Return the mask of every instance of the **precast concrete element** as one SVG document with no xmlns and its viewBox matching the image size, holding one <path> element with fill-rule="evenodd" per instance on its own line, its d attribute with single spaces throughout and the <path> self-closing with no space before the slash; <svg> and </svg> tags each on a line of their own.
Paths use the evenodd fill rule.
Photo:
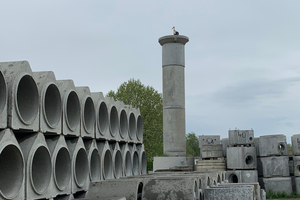
<svg viewBox="0 0 300 200">
<path fill-rule="evenodd" d="M 136 122 L 137 129 L 136 134 L 137 143 L 140 144 L 144 143 L 143 142 L 143 123 L 141 115 L 140 110 L 139 108 L 134 108 L 133 110 L 135 114 Z"/>
<path fill-rule="evenodd" d="M 7 127 L 7 110 L 8 90 L 5 78 L 3 72 L 2 73 L 2 69 L 0 66 L 0 129 L 3 129 Z M 1 67 L 1 63 L 0 65 Z"/>
<path fill-rule="evenodd" d="M 133 112 L 133 107 L 129 105 L 128 107 L 127 105 L 128 113 L 128 118 L 129 126 L 129 130 L 128 134 L 129 138 L 128 142 L 133 143 L 136 141 L 137 125 L 136 116 L 134 110 Z"/>
<path fill-rule="evenodd" d="M 74 198 L 75 197 L 71 194 L 67 194 L 63 195 L 59 195 L 53 198 L 53 200 L 73 200 Z"/>
<path fill-rule="evenodd" d="M 257 162 L 256 151 L 255 147 L 227 147 L 227 169 L 256 169 L 257 167 Z"/>
<path fill-rule="evenodd" d="M 216 158 L 223 157 L 223 148 L 221 144 L 217 144 L 219 145 L 202 145 L 202 147 L 200 149 L 200 157 L 205 158 Z"/>
<path fill-rule="evenodd" d="M 72 174 L 70 153 L 69 152 L 64 136 L 60 135 L 60 136 L 56 135 L 58 136 L 46 136 L 46 141 L 51 157 L 51 167 L 53 171 L 53 172 L 49 186 L 49 191 L 51 191 L 51 197 L 56 197 L 57 195 L 70 194 L 71 192 L 71 176 Z"/>
<path fill-rule="evenodd" d="M 294 156 L 293 159 L 293 168 L 294 176 L 300 176 L 300 156 Z"/>
<path fill-rule="evenodd" d="M 218 186 L 219 187 L 229 187 L 244 186 L 253 185 L 254 187 L 254 192 L 255 200 L 261 200 L 261 188 L 258 182 L 254 182 L 250 183 L 237 183 L 239 184 L 233 183 L 223 183 Z"/>
<path fill-rule="evenodd" d="M 123 175 L 126 176 L 131 176 L 133 174 L 132 169 L 132 164 L 133 166 L 131 152 L 128 146 L 128 143 L 124 143 L 119 145 L 121 150 L 123 160 L 122 164 L 123 162 Z"/>
<path fill-rule="evenodd" d="M 94 102 L 96 115 L 95 134 L 95 138 L 98 139 L 105 140 L 109 135 L 110 134 L 109 129 L 109 120 L 108 109 L 106 104 L 105 99 L 102 92 L 97 92 L 95 93 L 91 93 L 92 98 Z"/>
<path fill-rule="evenodd" d="M 57 85 L 60 91 L 62 100 L 62 110 L 63 108 L 62 116 L 62 134 L 68 136 L 75 136 L 79 137 L 80 135 L 80 126 L 81 114 L 80 109 L 81 111 L 80 103 L 77 92 L 76 91 L 74 83 L 72 80 L 57 80 Z"/>
<path fill-rule="evenodd" d="M 227 186 L 222 186 L 210 188 L 205 189 L 204 194 L 204 199 L 207 200 L 217 200 L 232 199 L 236 199 L 251 200 L 255 199 L 254 186 L 252 185 L 237 185 L 235 186 L 233 185 L 229 187 Z"/>
<path fill-rule="evenodd" d="M 25 164 L 25 199 L 36 199 L 49 198 L 54 195 L 49 189 L 49 186 L 52 178 L 53 172 L 50 153 L 46 143 L 44 135 L 41 133 L 35 133 L 31 134 L 21 134 L 17 136 L 17 139 L 23 152 Z"/>
<path fill-rule="evenodd" d="M 128 146 L 131 153 L 132 165 L 132 171 L 133 175 L 140 175 L 141 173 L 140 169 L 139 156 L 136 146 L 136 144 L 129 144 Z"/>
<path fill-rule="evenodd" d="M 124 103 L 120 101 L 117 101 L 116 104 L 117 109 L 119 112 L 118 111 L 119 125 L 119 131 L 120 141 L 124 142 L 128 142 L 128 131 L 129 129 L 128 116 L 127 114 L 128 110 Z"/>
<path fill-rule="evenodd" d="M 136 146 L 136 150 L 137 148 L 139 158 L 139 162 L 140 166 L 139 165 L 140 173 L 141 174 L 147 174 L 147 160 L 146 153 L 144 148 L 144 144 L 139 144 L 137 145 Z"/>
<path fill-rule="evenodd" d="M 193 169 L 194 163 L 194 158 L 184 157 L 154 157 L 153 160 L 153 170 L 154 172 L 159 170 L 163 170 L 172 168 L 176 166 L 191 166 Z"/>
<path fill-rule="evenodd" d="M 277 134 L 279 135 L 272 135 L 260 136 L 259 139 L 259 152 L 261 157 L 268 156 L 274 156 L 287 155 L 287 149 L 286 136 L 282 134 Z"/>
<path fill-rule="evenodd" d="M 295 191 L 299 196 L 300 194 L 300 177 L 295 177 Z"/>
<path fill-rule="evenodd" d="M 291 177 L 275 177 L 271 178 L 263 178 L 264 185 L 266 192 L 272 191 L 272 192 L 276 193 L 280 192 L 284 192 L 288 194 L 288 195 L 292 193 L 292 182 Z"/>
<path fill-rule="evenodd" d="M 7 113 L 7 126 L 15 131 L 20 129 L 35 132 L 39 130 L 39 95 L 37 86 L 32 76 L 32 72 L 29 63 L 26 61 L 20 61 L 18 62 L 4 62 L 0 63 L 0 68 L 3 74 L 6 81 L 7 86 L 6 91 L 4 89 L 5 85 L 1 86 L 1 98 L 5 98 L 5 92 L 7 92 L 8 96 Z M 5 106 L 3 102 L 5 100 L 1 100 L 2 104 L 0 108 L 4 109 Z"/>
<path fill-rule="evenodd" d="M 219 135 L 200 135 L 199 138 L 199 148 L 202 148 L 203 145 L 217 145 L 221 144 L 220 137 Z"/>
<path fill-rule="evenodd" d="M 257 157 L 260 157 L 259 148 L 259 138 L 254 138 L 254 145 L 256 148 L 256 153 Z"/>
<path fill-rule="evenodd" d="M 40 109 L 39 116 L 39 131 L 45 134 L 61 134 L 62 132 L 61 128 L 62 128 L 61 122 L 62 114 L 62 104 L 60 92 L 57 86 L 56 81 L 55 74 L 51 71 L 46 71 L 42 72 L 33 72 L 33 77 L 37 85 L 39 93 L 39 111 Z"/>
<path fill-rule="evenodd" d="M 71 182 L 72 188 L 71 190 L 73 194 L 80 191 L 84 191 L 88 190 L 90 181 L 89 180 L 89 170 L 88 157 L 83 140 L 80 137 L 76 138 L 66 138 L 66 142 L 70 153 L 71 161 L 72 176 L 71 178 L 72 184 Z"/>
<path fill-rule="evenodd" d="M 223 156 L 226 157 L 227 155 L 227 148 L 229 144 L 229 139 L 227 138 L 223 138 L 221 141 L 223 153 Z"/>
<path fill-rule="evenodd" d="M 292 149 L 293 155 L 298 156 L 300 156 L 300 134 L 296 134 L 292 136 L 291 139 L 292 145 Z"/>
<path fill-rule="evenodd" d="M 112 179 L 114 178 L 112 153 L 109 145 L 108 141 L 97 141 L 97 145 L 100 155 L 101 160 L 100 161 L 101 165 L 101 169 L 102 179 L 106 180 L 108 179 Z"/>
<path fill-rule="evenodd" d="M 160 200 L 165 199 L 181 199 L 194 200 L 199 199 L 199 191 L 198 180 L 197 178 L 187 177 L 155 177 L 157 178 L 149 179 L 144 179 L 144 189 L 142 193 L 142 199 L 145 200 L 149 200 L 156 199 Z"/>
<path fill-rule="evenodd" d="M 289 163 L 288 165 L 289 159 L 289 157 L 287 156 L 275 156 L 273 157 L 262 157 L 257 159 L 257 165 L 258 175 L 266 178 L 269 177 L 286 177 L 290 176 L 289 167 Z"/>
<path fill-rule="evenodd" d="M 258 182 L 258 174 L 257 170 L 233 170 L 229 171 L 230 170 L 226 171 L 226 179 L 227 179 L 229 183 L 251 183 Z"/>
<path fill-rule="evenodd" d="M 109 144 L 112 154 L 113 172 L 115 180 L 116 179 L 118 179 L 123 176 L 123 159 L 121 150 L 118 142 L 111 142 Z"/>
<path fill-rule="evenodd" d="M 96 118 L 94 102 L 91 96 L 90 89 L 87 87 L 76 87 L 76 91 L 79 99 L 81 111 L 80 124 L 80 136 L 83 138 L 95 138 L 95 130 Z"/>
<path fill-rule="evenodd" d="M 162 47 L 162 56 L 163 90 L 163 134 L 164 154 L 170 156 L 186 156 L 185 123 L 185 80 L 184 76 L 185 60 L 185 55 L 184 50 L 185 44 L 189 41 L 189 37 L 178 35 L 170 35 L 159 38 L 159 42 Z"/>
<path fill-rule="evenodd" d="M 118 141 L 120 141 L 120 137 L 119 122 L 118 111 L 116 105 L 116 101 L 111 97 L 105 97 L 105 101 L 107 105 L 108 108 L 109 124 L 110 135 L 108 135 L 107 140 Z"/>
<path fill-rule="evenodd" d="M 85 139 L 84 142 L 88 158 L 89 170 L 89 180 L 92 182 L 100 181 L 101 179 L 101 162 L 100 153 L 98 149 L 96 140 L 94 139 Z"/>
<path fill-rule="evenodd" d="M 252 130 L 230 130 L 228 131 L 229 145 L 239 145 L 254 144 L 254 131 Z"/>
<path fill-rule="evenodd" d="M 25 199 L 25 168 L 23 154 L 19 145 L 13 133 L 9 128 L 4 130 L 0 131 L 0 199 Z"/>
<path fill-rule="evenodd" d="M 128 179 L 108 180 L 91 183 L 90 187 L 85 196 L 85 198 L 90 199 L 118 199 L 122 197 L 124 197 L 128 200 L 132 200 L 141 199 L 142 193 L 144 188 L 143 179 L 137 179 Z"/>
</svg>

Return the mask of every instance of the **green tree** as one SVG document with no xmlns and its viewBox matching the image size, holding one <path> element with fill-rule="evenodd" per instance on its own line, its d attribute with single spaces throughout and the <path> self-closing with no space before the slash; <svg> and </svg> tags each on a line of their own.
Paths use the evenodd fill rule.
<svg viewBox="0 0 300 200">
<path fill-rule="evenodd" d="M 193 157 L 200 156 L 200 152 L 199 145 L 198 137 L 194 134 L 196 133 L 191 132 L 186 135 L 186 156 L 189 157 Z"/>
<path fill-rule="evenodd" d="M 124 83 L 120 85 L 116 92 L 110 90 L 106 96 L 112 97 L 116 100 L 122 101 L 126 104 L 140 109 L 141 116 L 143 121 L 143 141 L 148 161 L 151 161 L 154 156 L 163 156 L 163 115 L 162 94 L 157 92 L 153 87 L 144 85 L 138 80 L 130 79 L 129 81 Z"/>
</svg>

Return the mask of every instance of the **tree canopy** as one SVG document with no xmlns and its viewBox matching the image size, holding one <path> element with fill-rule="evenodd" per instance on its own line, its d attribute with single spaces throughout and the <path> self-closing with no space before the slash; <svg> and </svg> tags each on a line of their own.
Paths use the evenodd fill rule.
<svg viewBox="0 0 300 200">
<path fill-rule="evenodd" d="M 186 156 L 189 157 L 193 157 L 200 156 L 199 142 L 197 136 L 196 137 L 195 133 L 191 132 L 186 135 Z"/>
<path fill-rule="evenodd" d="M 120 85 L 116 92 L 110 90 L 106 96 L 112 97 L 116 100 L 122 101 L 126 104 L 140 109 L 141 116 L 143 121 L 143 141 L 148 160 L 152 160 L 154 156 L 163 156 L 163 111 L 162 94 L 157 92 L 153 87 L 143 85 L 140 80 L 129 79 L 129 81 L 124 83 Z"/>
</svg>

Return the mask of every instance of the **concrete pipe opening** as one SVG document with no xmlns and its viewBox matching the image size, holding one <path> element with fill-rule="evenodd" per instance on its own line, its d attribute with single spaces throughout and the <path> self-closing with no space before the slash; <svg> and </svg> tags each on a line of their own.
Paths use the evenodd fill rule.
<svg viewBox="0 0 300 200">
<path fill-rule="evenodd" d="M 143 136 L 143 126 L 142 117 L 139 115 L 137 119 L 137 138 L 140 142 L 142 140 Z"/>
<path fill-rule="evenodd" d="M 137 200 L 142 200 L 143 185 L 143 184 L 141 181 L 138 186 L 137 195 Z"/>
<path fill-rule="evenodd" d="M 103 136 L 105 132 L 106 133 L 109 127 L 108 128 L 109 123 L 108 118 L 108 110 L 106 105 L 105 102 L 101 102 L 99 109 L 98 127 L 100 131 L 100 132 Z"/>
<path fill-rule="evenodd" d="M 114 178 L 112 176 L 113 173 L 112 168 L 113 170 L 112 161 L 112 156 L 110 151 L 108 149 L 105 153 L 104 158 L 103 171 L 104 169 L 103 174 L 104 172 L 103 177 L 105 179 L 110 179 Z"/>
<path fill-rule="evenodd" d="M 90 172 L 91 180 L 94 181 L 100 180 L 101 179 L 100 175 L 101 177 L 101 166 L 100 157 L 97 149 L 94 149 L 91 156 L 90 165 Z"/>
<path fill-rule="evenodd" d="M 278 149 L 280 152 L 284 152 L 285 150 L 285 145 L 281 144 L 278 145 Z"/>
<path fill-rule="evenodd" d="M 216 186 L 217 184 L 215 180 L 214 179 L 213 185 Z"/>
<path fill-rule="evenodd" d="M 52 169 L 51 160 L 49 152 L 46 147 L 42 146 L 41 146 L 34 152 L 33 159 L 31 165 L 31 173 L 29 173 L 31 176 L 32 185 L 36 193 L 41 194 L 43 194 L 47 189 L 49 185 L 51 177 L 52 172 L 51 174 Z"/>
<path fill-rule="evenodd" d="M 202 182 L 200 178 L 199 181 L 199 189 L 202 189 Z"/>
<path fill-rule="evenodd" d="M 82 147 L 78 152 L 75 159 L 75 180 L 76 184 L 80 187 L 83 187 L 87 179 L 89 171 L 88 166 L 88 160 L 86 152 Z"/>
<path fill-rule="evenodd" d="M 120 151 L 117 151 L 115 156 L 115 160 L 114 164 L 116 165 L 114 166 L 115 172 L 115 178 L 117 179 L 121 177 L 122 177 L 122 173 L 123 169 L 122 168 L 123 164 L 122 159 L 122 155 Z"/>
<path fill-rule="evenodd" d="M 224 174 L 222 172 L 222 181 L 225 181 Z"/>
<path fill-rule="evenodd" d="M 0 114 L 2 113 L 6 104 L 7 100 L 7 92 L 6 83 L 3 75 L 1 71 L 0 72 Z"/>
<path fill-rule="evenodd" d="M 131 155 L 129 151 L 126 152 L 125 161 L 125 176 L 131 176 L 132 174 L 132 164 Z"/>
<path fill-rule="evenodd" d="M 136 152 L 134 152 L 133 159 L 133 166 L 132 167 L 133 175 L 139 175 L 139 160 L 138 153 Z"/>
<path fill-rule="evenodd" d="M 135 117 L 133 113 L 131 113 L 129 117 L 129 135 L 130 139 L 134 139 L 134 138 L 136 134 L 136 121 Z"/>
<path fill-rule="evenodd" d="M 27 75 L 24 75 L 19 82 L 17 89 L 17 100 L 16 104 L 17 106 L 17 110 L 21 120 L 22 121 L 26 124 L 30 124 L 34 121 L 37 116 L 39 108 L 39 96 L 37 87 L 35 82 L 31 76 Z"/>
<path fill-rule="evenodd" d="M 125 110 L 122 110 L 120 116 L 120 134 L 122 138 L 125 138 L 128 133 L 128 122 L 127 115 Z"/>
<path fill-rule="evenodd" d="M 64 147 L 59 150 L 55 159 L 54 178 L 56 184 L 59 190 L 61 190 L 61 191 L 65 189 L 69 182 L 71 177 L 71 161 L 69 151 Z"/>
<path fill-rule="evenodd" d="M 7 145 L 0 153 L 0 192 L 2 196 L 6 199 L 11 199 L 15 197 L 19 192 L 21 188 L 23 182 L 24 176 L 23 172 L 24 166 L 23 158 L 21 152 L 16 146 L 12 145 Z"/>
<path fill-rule="evenodd" d="M 84 126 L 85 130 L 89 133 L 92 133 L 93 128 L 95 124 L 95 111 L 94 104 L 92 98 L 88 97 L 85 102 L 84 107 Z"/>
<path fill-rule="evenodd" d="M 141 174 L 147 174 L 147 160 L 146 153 L 144 152 L 142 152 L 141 165 Z"/>
<path fill-rule="evenodd" d="M 74 131 L 77 126 L 79 125 L 80 121 L 80 105 L 79 100 L 77 94 L 73 91 L 71 92 L 70 92 L 67 99 L 66 112 L 66 121 L 69 128 Z"/>
<path fill-rule="evenodd" d="M 252 165 L 254 162 L 254 160 L 252 156 L 250 155 L 248 155 L 245 160 L 246 164 L 248 165 Z"/>
<path fill-rule="evenodd" d="M 211 187 L 210 186 L 210 178 L 208 176 L 207 183 L 207 188 Z"/>
<path fill-rule="evenodd" d="M 43 109 L 45 117 L 47 123 L 51 128 L 55 128 L 61 119 L 62 109 L 61 102 L 61 98 L 60 93 L 56 85 L 52 84 L 47 87 L 44 98 L 44 104 Z"/>
<path fill-rule="evenodd" d="M 217 183 L 221 183 L 221 179 L 220 175 L 218 175 L 217 182 Z"/>
<path fill-rule="evenodd" d="M 238 183 L 238 178 L 235 174 L 231 174 L 229 177 L 229 181 L 228 179 L 229 183 Z"/>
<path fill-rule="evenodd" d="M 115 106 L 114 105 L 111 109 L 110 116 L 110 127 L 112 136 L 114 137 L 118 134 L 119 130 L 118 128 L 119 126 L 118 114 L 117 110 Z"/>
</svg>

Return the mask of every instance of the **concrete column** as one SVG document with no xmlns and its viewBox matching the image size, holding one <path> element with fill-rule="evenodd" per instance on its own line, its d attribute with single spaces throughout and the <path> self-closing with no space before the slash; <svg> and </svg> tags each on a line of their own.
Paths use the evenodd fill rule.
<svg viewBox="0 0 300 200">
<path fill-rule="evenodd" d="M 185 59 L 184 48 L 185 44 L 189 41 L 189 37 L 178 35 L 170 35 L 159 38 L 159 42 L 162 47 L 162 57 L 163 79 L 163 134 L 164 154 L 170 156 L 186 156 L 186 149 L 185 126 L 185 82 L 184 75 Z"/>
</svg>

